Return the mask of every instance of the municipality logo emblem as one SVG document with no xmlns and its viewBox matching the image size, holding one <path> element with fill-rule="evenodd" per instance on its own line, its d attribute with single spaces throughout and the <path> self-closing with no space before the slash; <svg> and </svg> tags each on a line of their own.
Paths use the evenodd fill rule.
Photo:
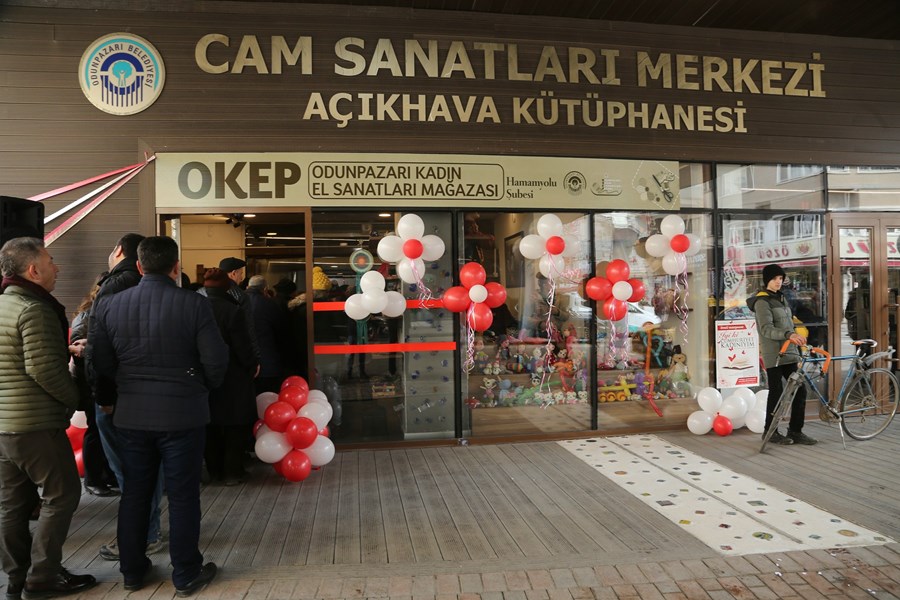
<svg viewBox="0 0 900 600">
<path fill-rule="evenodd" d="M 104 112 L 116 115 L 130 115 L 143 111 L 155 102 L 162 90 L 165 78 L 165 69 L 159 53 L 151 43 L 138 36 L 125 33 L 116 33 L 101 38 L 93 42 L 82 56 L 79 69 L 80 84 L 84 94 L 93 105 Z"/>
</svg>

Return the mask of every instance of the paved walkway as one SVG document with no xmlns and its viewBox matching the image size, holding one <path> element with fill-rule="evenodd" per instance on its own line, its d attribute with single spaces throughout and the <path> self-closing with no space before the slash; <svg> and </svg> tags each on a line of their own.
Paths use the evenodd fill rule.
<svg viewBox="0 0 900 600">
<path fill-rule="evenodd" d="M 900 544 L 894 543 L 730 555 L 702 541 L 597 471 L 557 442 L 495 446 L 359 451 L 344 453 L 301 485 L 286 484 L 260 465 L 249 483 L 237 488 L 205 487 L 202 547 L 207 558 L 223 566 L 219 577 L 196 598 L 294 599 L 383 598 L 406 599 L 728 599 L 900 598 Z M 823 441 L 816 447 L 784 448 L 758 455 L 758 436 L 742 433 L 724 438 L 676 433 L 643 437 L 663 440 L 700 457 L 716 471 L 722 468 L 765 483 L 809 506 L 852 521 L 894 540 L 900 539 L 900 476 L 894 459 L 900 440 L 898 426 L 876 440 L 842 447 L 836 430 L 816 422 L 806 430 Z M 84 496 L 66 547 L 66 566 L 75 572 L 93 572 L 102 583 L 79 598 L 161 599 L 174 597 L 166 554 L 153 555 L 155 565 L 146 589 L 127 595 L 122 587 L 116 564 L 96 558 L 96 547 L 109 540 L 115 529 L 115 501 Z M 714 520 L 704 522 L 703 527 L 719 527 Z"/>
</svg>

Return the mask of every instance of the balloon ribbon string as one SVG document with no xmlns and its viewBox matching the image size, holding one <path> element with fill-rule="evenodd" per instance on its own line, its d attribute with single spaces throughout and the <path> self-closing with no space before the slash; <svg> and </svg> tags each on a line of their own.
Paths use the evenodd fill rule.
<svg viewBox="0 0 900 600">
<path fill-rule="evenodd" d="M 471 326 L 471 322 L 473 318 L 474 309 L 474 305 L 470 304 L 466 312 L 466 332 L 467 344 L 466 359 L 464 365 L 466 372 L 470 372 L 474 366 L 475 358 L 474 341 L 475 343 L 475 334 L 474 330 Z"/>
<path fill-rule="evenodd" d="M 415 278 L 417 288 L 418 298 L 423 308 L 425 307 L 425 303 L 433 299 L 433 295 L 430 289 L 425 285 L 422 276 L 425 274 L 420 274 L 416 268 L 416 264 L 414 260 L 410 260 L 411 268 Z"/>
<path fill-rule="evenodd" d="M 676 276 L 676 293 L 675 310 L 680 320 L 680 324 L 679 329 L 682 335 L 683 343 L 686 344 L 688 340 L 688 320 L 689 312 L 687 304 L 688 292 L 687 274 L 686 269 Z"/>
</svg>

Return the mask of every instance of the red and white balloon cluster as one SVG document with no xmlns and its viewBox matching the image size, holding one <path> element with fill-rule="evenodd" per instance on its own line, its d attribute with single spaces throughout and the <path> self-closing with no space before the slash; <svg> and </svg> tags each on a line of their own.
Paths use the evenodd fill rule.
<svg viewBox="0 0 900 600">
<path fill-rule="evenodd" d="M 479 332 L 487 330 L 492 325 L 493 315 L 491 309 L 499 307 L 506 301 L 507 293 L 505 288 L 502 284 L 495 282 L 486 283 L 486 271 L 480 263 L 470 262 L 462 266 L 459 275 L 462 286 L 454 286 L 445 291 L 442 297 L 442 302 L 445 308 L 452 312 L 462 312 L 467 311 L 466 323 L 469 328 Z"/>
<path fill-rule="evenodd" d="M 327 425 L 331 418 L 333 411 L 324 393 L 318 390 L 310 390 L 304 378 L 290 375 L 283 383 L 280 393 L 266 392 L 257 395 L 257 411 L 260 419 L 254 427 L 255 453 L 261 461 L 272 464 L 276 471 L 290 481 L 297 482 L 307 478 L 313 467 L 322 467 L 333 459 L 335 452 L 334 446 L 328 435 Z"/>
<path fill-rule="evenodd" d="M 721 436 L 727 436 L 735 430 L 745 426 L 754 433 L 763 433 L 765 426 L 765 415 L 768 390 L 762 390 L 755 394 L 748 388 L 736 388 L 731 394 L 724 398 L 717 388 L 708 387 L 700 390 L 697 394 L 697 400 L 700 410 L 691 413 L 687 420 L 687 427 L 693 434 L 702 435 L 708 433 L 711 429 Z"/>
<path fill-rule="evenodd" d="M 628 307 L 627 302 L 639 302 L 645 296 L 645 287 L 642 281 L 636 278 L 630 278 L 630 268 L 625 260 L 617 259 L 609 262 L 606 268 L 605 277 L 601 276 L 592 277 L 585 283 L 585 290 L 588 297 L 598 302 L 602 302 L 602 311 L 604 316 L 611 321 L 619 321 L 627 315 Z"/>
<path fill-rule="evenodd" d="M 435 235 L 424 235 L 425 227 L 424 221 L 417 214 L 407 214 L 400 218 L 397 224 L 397 235 L 388 235 L 380 240 L 377 247 L 377 253 L 383 261 L 397 264 L 397 273 L 401 280 L 407 283 L 415 283 L 420 290 L 430 293 L 422 281 L 425 270 L 425 261 L 434 261 L 440 259 L 445 251 L 445 245 L 442 239 Z"/>
<path fill-rule="evenodd" d="M 699 237 L 692 233 L 685 234 L 685 224 L 682 218 L 677 215 L 672 214 L 665 217 L 660 224 L 661 233 L 652 235 L 646 240 L 645 247 L 648 255 L 661 258 L 663 270 L 670 275 L 677 275 L 687 271 L 687 256 L 693 256 L 701 250 L 701 241 Z"/>
<path fill-rule="evenodd" d="M 537 234 L 526 235 L 520 242 L 519 249 L 523 257 L 527 259 L 539 259 L 539 269 L 541 274 L 551 280 L 563 273 L 565 266 L 563 256 L 568 256 L 573 252 L 577 251 L 577 247 L 568 243 L 563 236 L 563 226 L 561 220 L 554 214 L 543 214 L 537 222 Z"/>
<path fill-rule="evenodd" d="M 376 271 L 369 271 L 362 275 L 359 282 L 361 293 L 352 294 L 345 302 L 344 307 L 345 312 L 351 319 L 358 320 L 366 318 L 371 314 L 381 313 L 386 317 L 397 317 L 403 314 L 406 308 L 406 299 L 401 293 L 394 291 L 385 291 L 385 280 L 383 275 Z"/>
</svg>

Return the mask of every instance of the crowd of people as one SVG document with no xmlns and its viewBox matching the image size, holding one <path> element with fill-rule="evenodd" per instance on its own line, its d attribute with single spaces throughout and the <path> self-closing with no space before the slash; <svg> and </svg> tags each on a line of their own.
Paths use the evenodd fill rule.
<svg viewBox="0 0 900 600">
<path fill-rule="evenodd" d="M 128 234 L 119 239 L 109 256 L 108 270 L 98 277 L 70 323 L 63 307 L 53 296 L 58 269 L 40 238 L 18 237 L 0 247 L 0 336 L 4 341 L 0 355 L 0 502 L 0 561 L 8 577 L 6 600 L 47 598 L 81 592 L 97 584 L 94 576 L 73 574 L 62 568 L 62 548 L 81 495 L 80 478 L 66 430 L 75 410 L 84 410 L 88 424 L 83 446 L 85 491 L 101 497 L 120 496 L 116 539 L 99 548 L 101 558 L 119 561 L 126 592 L 141 589 L 152 574 L 151 556 L 164 546 L 159 506 L 164 492 L 168 500 L 168 546 L 176 595 L 184 598 L 202 589 L 216 576 L 217 565 L 205 561 L 199 548 L 201 482 L 206 478 L 228 485 L 238 485 L 247 477 L 244 468 L 256 418 L 255 396 L 264 391 L 277 391 L 286 374 L 305 375 L 305 341 L 292 340 L 289 304 L 297 286 L 285 279 L 269 290 L 264 276 L 245 277 L 246 262 L 236 257 L 224 257 L 217 268 L 206 269 L 202 282 L 187 287 L 181 271 L 177 243 L 169 237 Z M 29 521 L 36 518 L 33 535 Z"/>
</svg>

